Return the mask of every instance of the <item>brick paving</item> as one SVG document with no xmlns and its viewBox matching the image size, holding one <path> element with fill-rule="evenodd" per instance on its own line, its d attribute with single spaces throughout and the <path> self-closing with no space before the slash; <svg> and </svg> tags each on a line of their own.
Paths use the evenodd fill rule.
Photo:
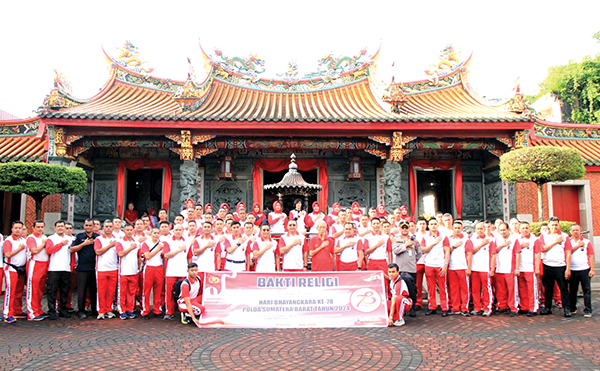
<svg viewBox="0 0 600 371">
<path fill-rule="evenodd" d="M 408 318 L 405 326 L 399 328 L 331 329 L 200 329 L 174 321 L 167 321 L 160 319 L 122 321 L 118 319 L 99 321 L 92 319 L 81 320 L 77 318 L 38 322 L 19 321 L 11 325 L 0 323 L 0 370 L 13 370 L 144 369 L 193 370 L 213 369 L 232 370 L 271 370 L 278 369 L 301 370 L 369 370 L 416 369 L 420 370 L 465 369 L 493 370 L 542 368 L 556 370 L 600 370 L 600 326 L 598 317 L 586 319 L 580 313 L 569 319 L 563 317 L 561 309 L 554 309 L 554 314 L 549 316 L 509 318 L 505 313 L 488 318 L 453 316 L 443 318 L 439 315 L 426 318 L 420 311 L 417 318 Z"/>
</svg>

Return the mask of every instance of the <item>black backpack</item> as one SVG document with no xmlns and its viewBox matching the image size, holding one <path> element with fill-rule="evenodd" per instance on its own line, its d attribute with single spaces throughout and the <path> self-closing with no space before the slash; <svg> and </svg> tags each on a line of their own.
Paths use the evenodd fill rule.
<svg viewBox="0 0 600 371">
<path fill-rule="evenodd" d="M 416 283 L 414 279 L 409 273 L 403 272 L 400 275 L 401 279 L 404 280 L 407 285 L 407 286 L 409 293 L 409 297 L 413 300 L 413 304 L 416 299 L 417 291 Z"/>
<path fill-rule="evenodd" d="M 172 288 L 172 292 L 171 294 L 174 301 L 176 302 L 179 300 L 181 292 L 181 286 L 184 281 L 191 287 L 191 283 L 189 282 L 188 278 L 184 278 L 186 279 L 179 280 L 175 282 Z"/>
</svg>

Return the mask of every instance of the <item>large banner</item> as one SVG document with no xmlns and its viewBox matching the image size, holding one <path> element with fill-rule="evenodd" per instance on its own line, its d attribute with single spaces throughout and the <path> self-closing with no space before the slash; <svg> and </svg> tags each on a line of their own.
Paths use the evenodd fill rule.
<svg viewBox="0 0 600 371">
<path fill-rule="evenodd" d="M 202 327 L 296 328 L 315 327 L 387 327 L 387 306 L 382 271 L 358 271 L 353 272 L 258 273 L 248 272 L 223 272 L 205 273 L 204 281 L 203 302 L 206 310 L 201 319 Z"/>
</svg>

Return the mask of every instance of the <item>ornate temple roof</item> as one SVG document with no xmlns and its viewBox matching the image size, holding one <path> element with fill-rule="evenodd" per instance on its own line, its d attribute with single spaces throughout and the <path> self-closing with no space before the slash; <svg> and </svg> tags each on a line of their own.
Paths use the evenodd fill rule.
<svg viewBox="0 0 600 371">
<path fill-rule="evenodd" d="M 48 146 L 47 138 L 44 134 L 38 135 L 39 129 L 39 117 L 33 119 L 0 121 L 0 162 L 14 162 L 18 161 L 29 162 L 39 162 L 46 161 Z"/>
<path fill-rule="evenodd" d="M 534 129 L 530 134 L 530 145 L 537 146 L 557 146 L 574 148 L 580 153 L 584 160 L 585 165 L 600 166 L 600 129 L 599 125 L 554 123 L 539 120 L 534 124 Z"/>
<path fill-rule="evenodd" d="M 406 83 L 392 83 L 380 99 L 371 83 L 373 67 L 379 52 L 367 57 L 364 49 L 355 57 L 334 58 L 330 55 L 320 61 L 320 72 L 298 77 L 292 64 L 285 76 L 275 79 L 259 78 L 264 62 L 252 54 L 249 58 L 228 58 L 216 49 L 217 57 L 210 56 L 202 50 L 206 63 L 210 70 L 205 80 L 197 84 L 191 63 L 187 81 L 183 82 L 149 76 L 150 71 L 137 57 L 113 58 L 106 56 L 111 65 L 110 79 L 100 93 L 88 100 L 79 100 L 72 97 L 57 74 L 54 89 L 45 102 L 44 118 L 96 120 L 134 120 L 211 122 L 216 121 L 245 122 L 366 122 L 391 123 L 414 122 L 532 122 L 532 116 L 506 106 L 494 106 L 478 97 L 471 89 L 466 80 L 468 62 L 447 64 L 440 62 L 436 71 L 427 71 L 429 79 Z"/>
</svg>

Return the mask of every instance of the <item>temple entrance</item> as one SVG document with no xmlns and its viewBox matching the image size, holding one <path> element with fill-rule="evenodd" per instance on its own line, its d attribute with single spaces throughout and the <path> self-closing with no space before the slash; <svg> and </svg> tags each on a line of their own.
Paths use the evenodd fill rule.
<svg viewBox="0 0 600 371">
<path fill-rule="evenodd" d="M 449 213 L 453 213 L 452 201 L 453 197 L 453 178 L 452 170 L 432 170 L 426 169 L 424 170 L 417 170 L 417 188 L 418 214 L 421 215 L 425 214 L 434 215 L 438 212 Z"/>
<path fill-rule="evenodd" d="M 288 169 L 278 172 L 272 172 L 263 170 L 263 184 L 271 184 L 279 182 L 288 171 Z M 306 171 L 298 171 L 307 183 L 318 184 L 318 169 Z M 283 196 L 283 200 L 282 204 L 283 210 L 286 214 L 296 206 L 292 202 L 298 198 L 304 200 L 304 196 Z M 263 209 L 267 209 L 272 210 L 272 203 L 279 198 L 275 195 L 268 191 L 263 191 Z M 317 194 L 316 194 L 308 198 L 308 207 L 307 212 L 311 212 L 312 210 L 311 206 L 314 201 L 317 201 Z"/>
<path fill-rule="evenodd" d="M 126 209 L 129 202 L 133 202 L 140 218 L 144 212 L 149 212 L 150 208 L 155 208 L 155 216 L 161 207 L 163 184 L 163 168 L 159 169 L 149 169 L 127 170 L 126 194 L 124 205 Z"/>
<path fill-rule="evenodd" d="M 21 210 L 21 194 L 14 193 L 8 192 L 0 191 L 0 215 L 2 215 L 2 219 L 0 219 L 0 232 L 4 235 L 8 236 L 11 232 L 11 225 L 13 221 L 20 220 Z"/>
</svg>

